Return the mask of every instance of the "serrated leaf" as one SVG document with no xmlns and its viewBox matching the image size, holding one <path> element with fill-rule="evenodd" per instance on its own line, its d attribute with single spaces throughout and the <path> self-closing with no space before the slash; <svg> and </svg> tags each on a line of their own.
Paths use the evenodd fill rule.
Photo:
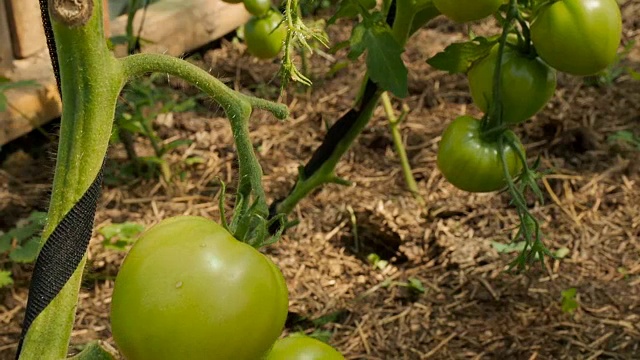
<svg viewBox="0 0 640 360">
<path fill-rule="evenodd" d="M 437 69 L 449 72 L 450 74 L 461 73 L 466 73 L 474 62 L 488 55 L 492 47 L 496 44 L 496 40 L 479 37 L 467 42 L 452 44 L 446 47 L 444 51 L 437 54 L 427 60 L 427 63 Z"/>
<path fill-rule="evenodd" d="M 40 247 L 40 237 L 35 237 L 20 246 L 19 246 L 10 252 L 9 257 L 12 261 L 22 263 L 29 263 L 33 262 L 36 258 L 38 254 Z"/>
<path fill-rule="evenodd" d="M 383 89 L 392 93 L 396 96 L 401 98 L 407 96 L 408 92 L 408 71 L 402 60 L 401 55 L 404 50 L 402 46 L 396 41 L 389 28 L 380 26 L 375 26 L 366 29 L 363 40 L 367 50 L 366 65 L 367 63 L 368 74 L 372 80 Z"/>
</svg>

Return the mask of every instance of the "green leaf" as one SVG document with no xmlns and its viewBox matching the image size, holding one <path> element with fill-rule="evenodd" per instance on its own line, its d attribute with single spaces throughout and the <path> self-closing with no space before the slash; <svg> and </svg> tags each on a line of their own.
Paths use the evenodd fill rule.
<svg viewBox="0 0 640 360">
<path fill-rule="evenodd" d="M 367 28 L 363 35 L 363 43 L 367 50 L 366 62 L 370 78 L 383 89 L 392 93 L 398 97 L 406 97 L 408 94 L 408 72 L 402 60 L 401 55 L 404 50 L 402 46 L 398 43 L 388 27 L 377 25 Z"/>
<path fill-rule="evenodd" d="M 131 222 L 127 222 L 123 223 L 106 225 L 98 230 L 98 233 L 102 235 L 105 239 L 103 242 L 103 247 L 117 250 L 124 250 L 127 246 L 134 242 L 138 234 L 145 230 L 143 225 Z"/>
<path fill-rule="evenodd" d="M 317 340 L 327 343 L 329 342 L 333 334 L 332 332 L 328 330 L 316 329 L 310 334 L 308 336 Z"/>
<path fill-rule="evenodd" d="M 37 235 L 42 231 L 46 217 L 46 213 L 42 212 L 32 212 L 26 222 L 23 226 L 12 229 L 8 232 L 0 236 L 0 253 L 2 253 L 11 250 L 12 242 L 15 240 L 18 245 L 20 245 L 30 239 Z"/>
<path fill-rule="evenodd" d="M 110 351 L 104 348 L 97 342 L 92 342 L 87 345 L 80 353 L 68 359 L 71 360 L 113 360 L 117 358 L 115 352 L 116 351 Z"/>
<path fill-rule="evenodd" d="M 568 313 L 572 313 L 577 309 L 579 305 L 576 299 L 577 292 L 577 288 L 569 288 L 561 292 L 561 307 L 563 312 Z"/>
<path fill-rule="evenodd" d="M 364 37 L 367 30 L 366 26 L 362 23 L 357 24 L 352 30 L 351 36 L 349 40 L 350 46 L 350 50 L 348 54 L 348 59 L 354 60 L 358 58 L 366 49 L 366 45 L 364 41 Z"/>
<path fill-rule="evenodd" d="M 376 0 L 344 0 L 340 2 L 340 3 L 336 12 L 328 21 L 328 25 L 335 23 L 336 20 L 340 18 L 352 18 L 363 13 L 365 11 L 373 9 L 376 5 Z"/>
<path fill-rule="evenodd" d="M 40 247 L 40 243 L 41 239 L 39 237 L 35 237 L 20 246 L 19 246 L 10 252 L 9 257 L 12 261 L 19 263 L 29 263 L 34 262 L 38 254 Z"/>
<path fill-rule="evenodd" d="M 495 45 L 497 40 L 494 38 L 489 38 L 478 37 L 471 41 L 460 43 L 455 43 L 446 47 L 444 51 L 439 53 L 427 60 L 427 63 L 437 69 L 449 72 L 450 74 L 461 73 L 466 73 L 474 62 L 488 55 L 491 48 Z"/>
<path fill-rule="evenodd" d="M 415 278 L 409 278 L 408 281 L 409 289 L 419 293 L 424 293 L 425 291 L 425 289 L 422 283 L 419 279 Z"/>
<path fill-rule="evenodd" d="M 0 270 L 0 288 L 3 287 L 13 284 L 13 280 L 11 276 L 11 272 L 10 271 Z"/>
</svg>

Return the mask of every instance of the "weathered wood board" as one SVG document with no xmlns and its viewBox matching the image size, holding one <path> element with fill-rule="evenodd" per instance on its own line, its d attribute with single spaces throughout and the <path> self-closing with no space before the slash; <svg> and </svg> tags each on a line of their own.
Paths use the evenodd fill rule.
<svg viewBox="0 0 640 360">
<path fill-rule="evenodd" d="M 142 52 L 164 53 L 177 56 L 206 44 L 225 35 L 245 23 L 251 17 L 241 4 L 230 5 L 219 0 L 164 0 L 148 6 L 140 36 L 146 40 L 142 45 Z M 9 66 L 0 66 L 0 76 L 5 76 L 14 81 L 25 80 L 36 80 L 41 86 L 10 90 L 5 93 L 10 105 L 8 110 L 0 113 L 0 146 L 59 116 L 61 112 L 61 105 L 47 51 L 44 45 L 41 50 L 25 59 L 11 59 Z M 124 35 L 127 20 L 125 15 L 112 20 L 108 26 L 111 35 Z M 2 64 L 2 52 L 5 45 L 3 36 L 8 35 L 3 30 L 2 10 L 0 5 L 0 64 Z M 134 29 L 139 29 L 143 17 L 140 10 L 134 19 Z M 123 56 L 127 50 L 117 47 L 114 52 L 119 56 Z M 25 0 L 11 0 L 19 3 Z"/>
</svg>

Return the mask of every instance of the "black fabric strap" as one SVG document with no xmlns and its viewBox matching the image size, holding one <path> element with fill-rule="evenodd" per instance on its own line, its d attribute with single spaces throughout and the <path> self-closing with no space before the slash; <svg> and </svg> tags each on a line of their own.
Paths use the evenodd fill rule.
<svg viewBox="0 0 640 360">
<path fill-rule="evenodd" d="M 58 90 L 61 96 L 61 87 L 59 65 L 56 49 L 54 36 L 48 9 L 48 0 L 39 0 L 39 2 L 41 13 L 41 19 L 43 24 L 46 40 L 47 45 L 49 52 Z"/>
<path fill-rule="evenodd" d="M 101 191 L 104 163 L 94 181 L 81 198 L 63 218 L 46 241 L 37 258 L 30 286 L 28 301 L 19 345 L 15 359 L 19 358 L 25 336 L 34 319 L 41 313 L 58 294 L 78 267 L 87 249 L 92 232 L 97 204 Z M 51 331 L 58 331 L 58 329 L 51 329 Z"/>
</svg>

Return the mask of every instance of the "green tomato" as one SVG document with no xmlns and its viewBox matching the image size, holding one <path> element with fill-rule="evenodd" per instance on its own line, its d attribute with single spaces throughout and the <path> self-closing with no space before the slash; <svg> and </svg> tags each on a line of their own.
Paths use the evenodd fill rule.
<svg viewBox="0 0 640 360">
<path fill-rule="evenodd" d="M 500 190 L 508 184 L 504 174 L 504 169 L 500 155 L 499 143 L 495 141 L 485 140 L 481 135 L 480 121 L 469 116 L 462 116 L 455 119 L 445 130 L 440 141 L 437 157 L 437 163 L 438 167 L 446 179 L 459 189 L 471 192 L 488 192 Z M 509 173 L 514 179 L 519 174 L 522 168 L 522 164 L 515 150 L 510 146 L 506 144 L 503 150 Z M 507 130 L 507 136 L 512 137 L 520 149 L 525 151 L 515 134 Z"/>
<path fill-rule="evenodd" d="M 267 16 L 260 18 L 254 17 L 245 25 L 244 32 L 245 41 L 249 52 L 256 57 L 264 59 L 269 59 L 278 55 L 282 48 L 287 34 L 286 28 L 282 25 L 278 26 L 282 19 L 282 15 L 276 12 L 270 12 Z"/>
<path fill-rule="evenodd" d="M 433 0 L 433 2 L 436 7 L 442 14 L 455 21 L 460 23 L 478 20 L 489 16 L 497 11 L 504 2 L 504 0 Z"/>
<path fill-rule="evenodd" d="M 134 245 L 126 257 L 116 277 L 111 306 L 111 319 L 113 338 L 127 360 L 166 360 L 185 359 L 254 360 L 264 356 L 281 333 L 287 316 L 288 294 L 284 278 L 274 263 L 254 248 L 237 240 L 220 225 L 208 219 L 192 216 L 180 216 L 165 220 L 145 232 Z"/>
<path fill-rule="evenodd" d="M 271 0 L 243 0 L 244 5 L 248 12 L 257 17 L 260 17 L 266 14 L 270 9 L 272 4 Z"/>
<path fill-rule="evenodd" d="M 323 342 L 307 336 L 299 334 L 295 334 L 277 341 L 265 359 L 266 360 L 344 360 L 345 358 L 336 350 L 327 344 Z"/>
<path fill-rule="evenodd" d="M 513 124 L 521 122 L 529 118 L 541 110 L 554 94 L 556 86 L 556 71 L 544 63 L 538 58 L 530 58 L 511 48 L 505 47 L 502 58 L 501 77 L 502 117 L 505 123 Z M 480 60 L 472 66 L 468 73 L 468 78 L 471 95 L 474 102 L 483 112 L 487 112 L 493 100 L 493 83 L 495 66 L 498 60 L 498 46 L 495 45 L 488 56 Z"/>
<path fill-rule="evenodd" d="M 618 47 L 621 40 L 622 23 L 620 10 L 615 0 L 563 0 L 550 3 L 541 8 L 535 17 L 531 25 L 531 38 L 540 57 L 551 66 L 560 71 L 576 75 L 591 75 L 603 70 L 615 60 Z"/>
</svg>

